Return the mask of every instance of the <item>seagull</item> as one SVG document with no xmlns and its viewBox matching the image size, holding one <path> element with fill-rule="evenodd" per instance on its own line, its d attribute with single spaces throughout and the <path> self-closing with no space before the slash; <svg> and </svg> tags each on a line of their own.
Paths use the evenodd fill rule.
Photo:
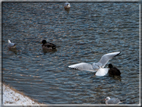
<svg viewBox="0 0 142 107">
<path fill-rule="evenodd" d="M 11 42 L 12 41 L 8 40 L 8 50 L 14 52 L 16 55 L 17 53 L 16 44 Z"/>
<path fill-rule="evenodd" d="M 108 66 L 109 70 L 109 72 L 108 70 L 109 75 L 116 76 L 120 76 L 121 74 L 120 70 L 115 67 L 114 68 L 112 64 L 109 64 Z"/>
<path fill-rule="evenodd" d="M 117 104 L 122 103 L 118 98 L 114 98 L 106 97 L 105 99 L 105 103 L 108 104 Z"/>
<path fill-rule="evenodd" d="M 70 3 L 66 2 L 64 5 L 64 9 L 69 13 L 70 7 L 71 7 Z"/>
<path fill-rule="evenodd" d="M 8 40 L 8 48 L 10 49 L 11 48 L 15 48 L 16 46 L 16 44 L 11 42 L 12 41 Z"/>
<path fill-rule="evenodd" d="M 107 74 L 109 69 L 110 68 L 104 68 L 105 66 L 108 62 L 110 60 L 115 56 L 119 55 L 121 53 L 119 52 L 111 52 L 113 53 L 108 53 L 103 55 L 100 60 L 99 62 L 91 64 L 83 62 L 76 64 L 70 65 L 67 67 L 77 69 L 83 71 L 97 72 L 96 73 L 95 75 L 98 76 L 103 76 Z"/>
</svg>

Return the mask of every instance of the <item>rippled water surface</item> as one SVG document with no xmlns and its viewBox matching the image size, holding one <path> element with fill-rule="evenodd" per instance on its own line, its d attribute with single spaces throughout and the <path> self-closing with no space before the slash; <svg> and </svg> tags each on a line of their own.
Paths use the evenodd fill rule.
<svg viewBox="0 0 142 107">
<path fill-rule="evenodd" d="M 3 11 L 2 16 L 2 44 L 3 52 L 2 56 L 3 72 L 3 81 L 7 84 L 9 84 L 26 95 L 36 100 L 41 103 L 50 104 L 99 104 L 104 104 L 104 98 L 108 96 L 113 97 L 117 97 L 125 104 L 139 104 L 139 3 L 71 3 L 71 8 L 69 14 L 64 10 L 63 3 L 30 3 L 3 3 L 2 6 Z M 102 55 L 110 52 L 114 52 L 116 51 L 121 51 L 121 54 L 110 61 L 108 61 L 121 70 L 121 78 L 114 78 L 107 75 L 103 77 L 98 77 L 94 76 L 94 73 L 67 68 L 69 65 L 81 62 L 87 62 L 89 63 L 98 62 Z M 44 39 L 57 45 L 57 51 L 44 54 L 40 42 Z M 17 44 L 17 53 L 8 50 L 7 45 L 7 41 L 8 39 Z"/>
</svg>

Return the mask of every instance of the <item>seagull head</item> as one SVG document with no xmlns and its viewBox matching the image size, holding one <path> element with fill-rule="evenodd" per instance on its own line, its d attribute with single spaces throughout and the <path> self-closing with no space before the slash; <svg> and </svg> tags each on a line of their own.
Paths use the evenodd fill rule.
<svg viewBox="0 0 142 107">
<path fill-rule="evenodd" d="M 109 98 L 111 97 L 106 97 L 105 99 L 106 101 L 111 99 Z"/>
<path fill-rule="evenodd" d="M 70 7 L 70 3 L 67 3 L 66 5 L 69 9 Z"/>
</svg>

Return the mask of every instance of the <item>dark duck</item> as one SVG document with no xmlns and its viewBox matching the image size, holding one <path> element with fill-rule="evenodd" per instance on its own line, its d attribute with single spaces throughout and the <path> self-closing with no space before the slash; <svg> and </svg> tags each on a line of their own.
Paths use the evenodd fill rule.
<svg viewBox="0 0 142 107">
<path fill-rule="evenodd" d="M 56 50 L 56 45 L 52 43 L 47 42 L 46 40 L 42 40 L 42 46 L 43 50 Z"/>
<path fill-rule="evenodd" d="M 110 64 L 108 65 L 109 71 L 108 72 L 110 76 L 120 76 L 121 74 L 120 70 L 115 67 L 114 68 L 112 64 Z"/>
</svg>

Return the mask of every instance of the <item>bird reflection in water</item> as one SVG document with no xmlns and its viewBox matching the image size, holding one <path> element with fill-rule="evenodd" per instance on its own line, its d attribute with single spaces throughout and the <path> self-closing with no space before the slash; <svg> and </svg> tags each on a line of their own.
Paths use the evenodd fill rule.
<svg viewBox="0 0 142 107">
<path fill-rule="evenodd" d="M 44 55 L 47 53 L 54 53 L 58 50 L 56 49 L 48 50 L 46 49 L 41 50 L 43 51 Z"/>
<path fill-rule="evenodd" d="M 114 78 L 113 79 L 121 81 L 121 76 L 114 76 L 108 75 Z"/>
</svg>

